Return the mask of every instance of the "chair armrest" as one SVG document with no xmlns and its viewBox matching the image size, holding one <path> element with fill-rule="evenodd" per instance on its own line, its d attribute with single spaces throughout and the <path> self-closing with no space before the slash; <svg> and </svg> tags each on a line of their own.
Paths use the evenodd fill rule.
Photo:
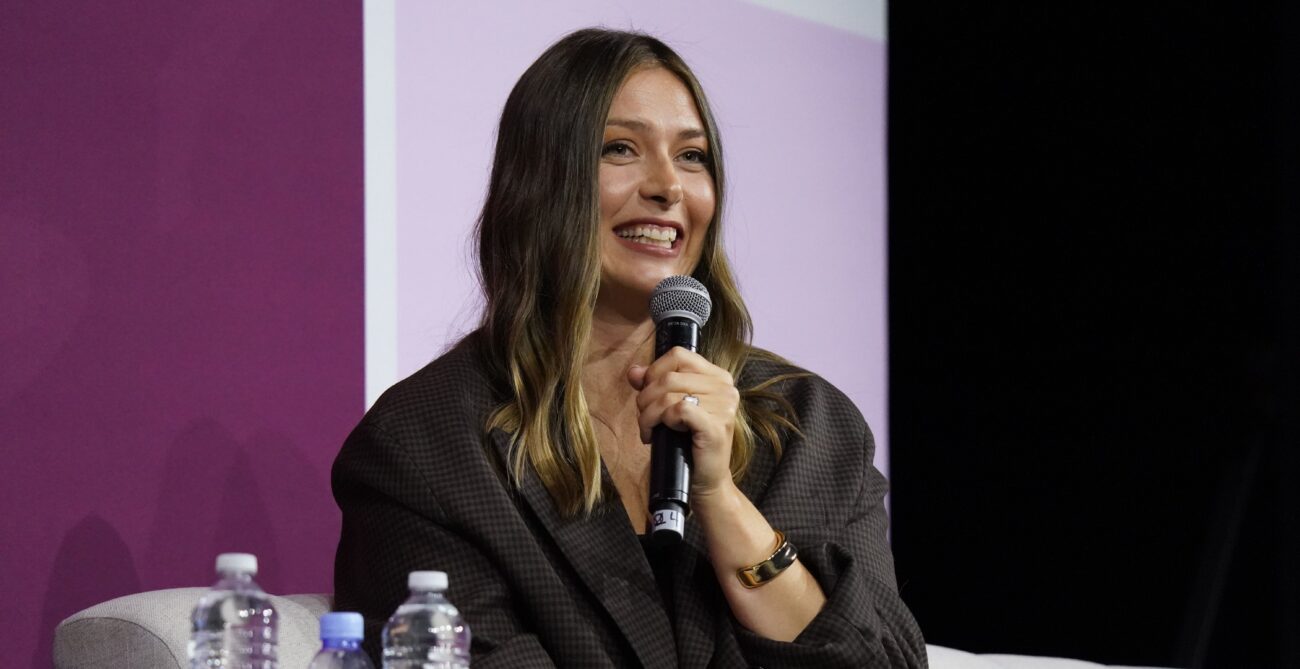
<svg viewBox="0 0 1300 669">
<path fill-rule="evenodd" d="M 61 622 L 55 632 L 54 647 L 54 664 L 57 669 L 78 669 L 94 667 L 160 667 L 188 669 L 187 653 L 192 609 L 206 588 L 179 588 L 138 593 L 98 604 L 75 614 Z M 280 666 L 291 667 L 306 666 L 319 648 L 318 617 L 329 610 L 331 599 L 328 595 L 310 595 L 270 596 L 278 615 Z"/>
</svg>

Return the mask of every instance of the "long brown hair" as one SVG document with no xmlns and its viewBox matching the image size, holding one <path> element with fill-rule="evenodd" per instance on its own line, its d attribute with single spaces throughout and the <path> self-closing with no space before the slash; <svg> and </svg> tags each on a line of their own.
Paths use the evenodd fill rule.
<svg viewBox="0 0 1300 669">
<path fill-rule="evenodd" d="M 488 429 L 502 428 L 513 436 L 512 479 L 517 483 L 530 463 L 563 514 L 589 513 L 602 498 L 599 449 L 581 382 L 600 276 L 598 168 L 607 113 L 623 81 L 638 67 L 661 67 L 676 75 L 693 95 L 710 147 L 710 168 L 718 203 L 693 275 L 709 289 L 714 307 L 700 344 L 712 362 L 738 378 L 748 356 L 775 357 L 749 347 L 752 325 L 723 251 L 720 226 L 724 189 L 721 143 L 712 112 L 698 80 L 682 59 L 664 43 L 645 34 L 586 28 L 566 36 L 546 50 L 521 76 L 508 98 L 501 116 L 487 198 L 477 226 L 481 281 L 487 299 L 482 324 L 485 365 L 503 403 L 489 416 Z M 781 429 L 794 429 L 788 404 L 769 390 L 771 381 L 743 390 L 731 458 L 733 477 L 742 477 L 760 437 L 780 453 Z"/>
</svg>

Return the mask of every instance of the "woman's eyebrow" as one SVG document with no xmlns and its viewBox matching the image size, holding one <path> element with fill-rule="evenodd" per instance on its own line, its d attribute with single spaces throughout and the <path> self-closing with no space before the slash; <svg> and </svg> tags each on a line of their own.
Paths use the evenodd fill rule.
<svg viewBox="0 0 1300 669">
<path fill-rule="evenodd" d="M 648 130 L 648 126 L 643 120 L 612 118 L 607 120 L 606 126 L 616 126 L 626 128 L 634 131 L 641 132 Z M 705 136 L 703 129 L 696 127 L 692 127 L 681 130 L 678 134 L 678 139 L 692 139 Z"/>
<path fill-rule="evenodd" d="M 647 124 L 638 120 L 612 118 L 607 121 L 607 126 L 617 126 L 622 127 L 636 131 L 643 131 L 647 129 Z"/>
</svg>

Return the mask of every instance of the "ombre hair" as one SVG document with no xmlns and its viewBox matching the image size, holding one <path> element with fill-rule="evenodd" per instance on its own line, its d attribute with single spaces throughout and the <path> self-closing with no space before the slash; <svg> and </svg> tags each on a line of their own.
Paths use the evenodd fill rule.
<svg viewBox="0 0 1300 669">
<path fill-rule="evenodd" d="M 706 96 L 693 72 L 669 46 L 645 34 L 584 28 L 553 44 L 528 68 L 511 91 L 501 115 L 487 197 L 477 227 L 480 277 L 486 300 L 482 324 L 482 354 L 500 403 L 489 417 L 487 429 L 501 428 L 512 436 L 511 480 L 517 485 L 530 464 L 564 515 L 589 512 L 602 500 L 601 457 L 581 381 L 601 275 L 598 171 L 607 114 L 618 91 L 629 75 L 640 68 L 660 67 L 676 75 L 692 94 L 706 134 L 717 203 L 693 276 L 707 287 L 713 299 L 712 317 L 702 333 L 701 349 L 712 362 L 738 379 L 748 357 L 779 358 L 749 346 L 753 326 L 723 251 L 720 224 L 725 185 L 720 136 Z M 735 480 L 742 478 L 760 438 L 780 454 L 782 429 L 795 429 L 789 404 L 768 388 L 788 374 L 742 390 L 730 466 Z"/>
</svg>

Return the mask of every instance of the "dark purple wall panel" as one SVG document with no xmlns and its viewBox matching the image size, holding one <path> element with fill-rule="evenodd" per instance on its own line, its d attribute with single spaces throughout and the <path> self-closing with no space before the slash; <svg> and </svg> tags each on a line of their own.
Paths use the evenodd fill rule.
<svg viewBox="0 0 1300 669">
<path fill-rule="evenodd" d="M 250 550 L 262 558 L 264 586 L 275 592 L 328 591 L 338 519 L 327 485 L 330 461 L 363 408 L 363 248 L 362 27 L 360 2 L 97 3 L 6 2 L 0 10 L 0 419 L 6 473 L 0 522 L 0 626 L 14 656 L 48 667 L 53 629 L 59 619 L 104 599 L 145 589 L 207 584 L 216 552 Z"/>
</svg>

